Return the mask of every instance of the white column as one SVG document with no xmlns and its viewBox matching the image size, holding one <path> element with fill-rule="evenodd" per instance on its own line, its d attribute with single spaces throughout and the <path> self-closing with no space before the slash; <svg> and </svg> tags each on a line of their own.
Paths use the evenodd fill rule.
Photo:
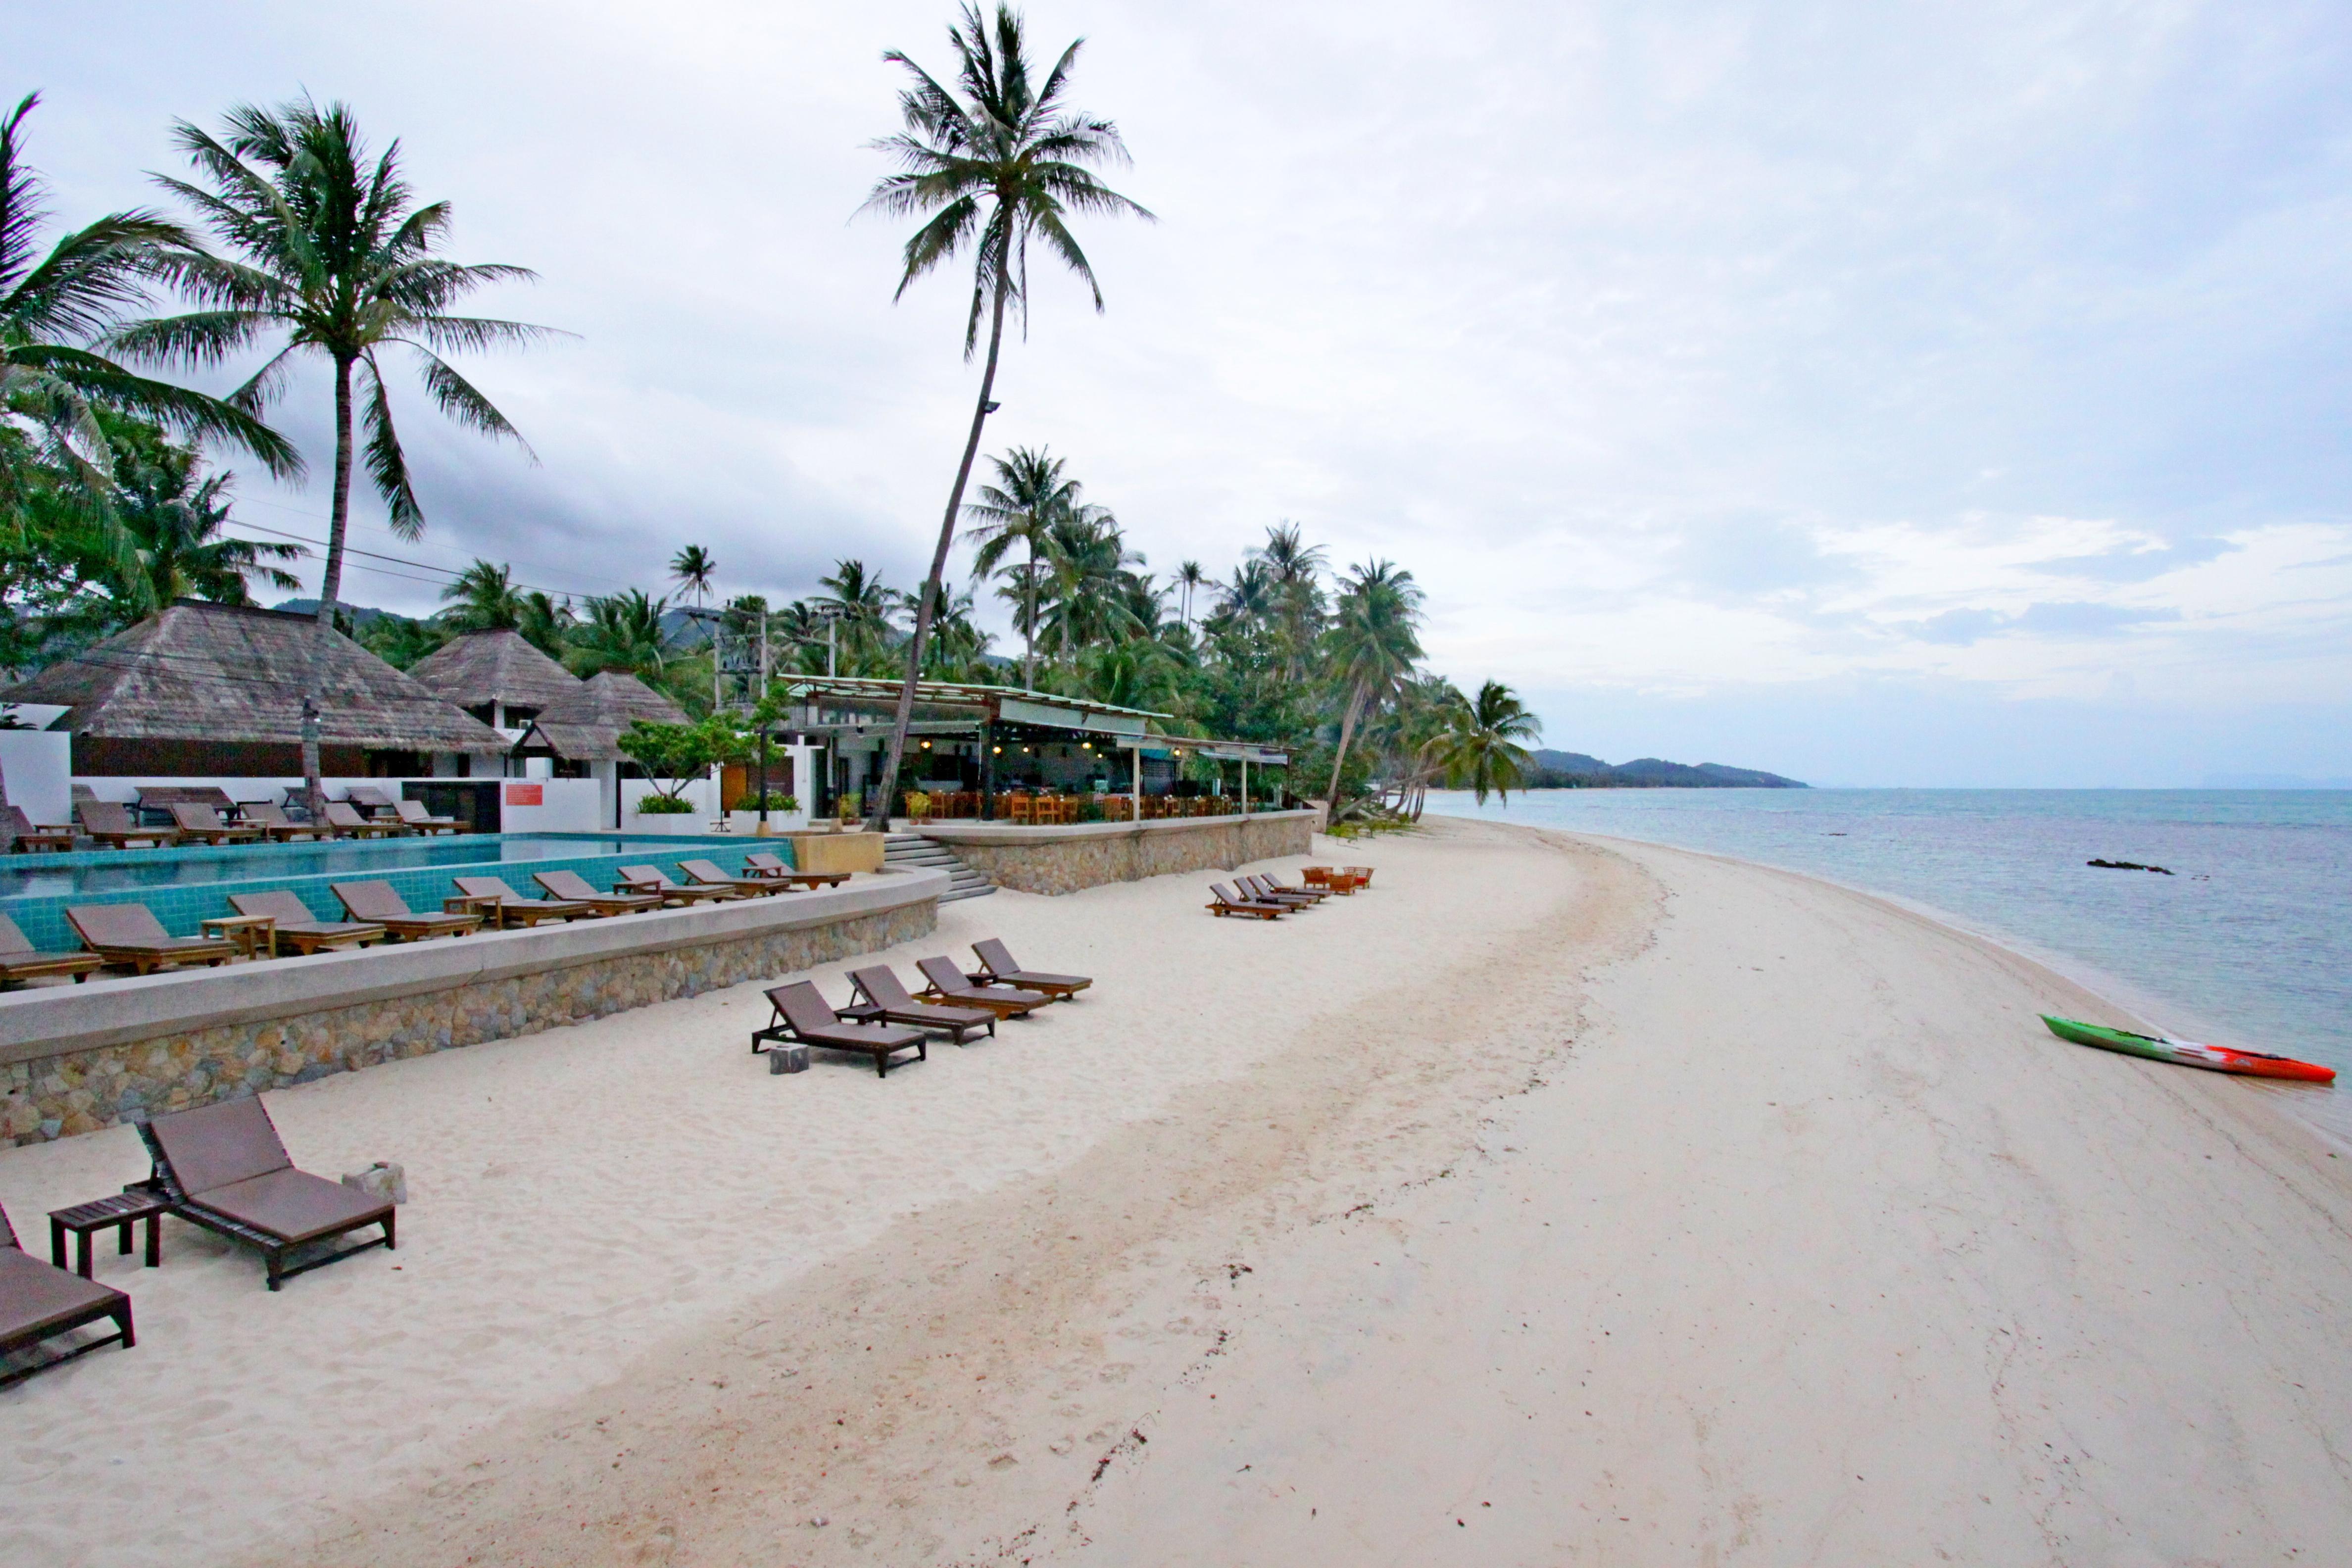
<svg viewBox="0 0 2352 1568">
<path fill-rule="evenodd" d="M 1242 814 L 1246 815 L 1248 808 L 1247 790 L 1248 775 L 1248 759 L 1245 752 L 1240 757 L 1240 779 L 1241 808 Z"/>
<path fill-rule="evenodd" d="M 1131 821 L 1140 822 L 1141 776 L 1141 749 L 1139 744 L 1130 748 L 1133 763 L 1133 788 L 1131 799 Z"/>
</svg>

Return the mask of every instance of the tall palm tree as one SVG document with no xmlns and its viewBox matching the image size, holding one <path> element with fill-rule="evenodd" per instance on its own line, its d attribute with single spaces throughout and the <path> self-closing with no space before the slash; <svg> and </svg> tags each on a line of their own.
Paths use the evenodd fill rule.
<svg viewBox="0 0 2352 1568">
<path fill-rule="evenodd" d="M 1078 480 L 1063 477 L 1067 459 L 1052 458 L 1045 448 L 1015 447 L 1003 457 L 992 458 L 998 482 L 982 487 L 979 500 L 963 508 L 966 516 L 979 521 L 963 537 L 981 545 L 972 568 L 975 580 L 998 574 L 1015 543 L 1025 547 L 1026 566 L 1005 573 L 1015 580 L 1021 593 L 1017 619 L 1025 638 L 1021 685 L 1034 688 L 1041 554 L 1055 520 L 1080 510 L 1083 488 Z"/>
<path fill-rule="evenodd" d="M 453 607 L 441 613 L 441 621 L 454 630 L 466 632 L 518 628 L 524 618 L 524 601 L 513 584 L 509 566 L 478 559 L 441 591 L 440 599 Z"/>
<path fill-rule="evenodd" d="M 992 26 L 969 4 L 949 37 L 958 64 L 952 90 L 898 50 L 883 56 L 912 79 L 899 98 L 904 131 L 876 144 L 898 161 L 901 170 L 879 182 L 865 205 L 871 210 L 926 219 L 905 245 L 898 298 L 924 275 L 968 248 L 973 257 L 973 282 L 964 344 L 967 363 L 976 351 L 982 314 L 988 317 L 988 348 L 974 411 L 916 615 L 881 786 L 874 795 L 873 826 L 887 826 L 929 631 L 940 598 L 946 564 L 992 395 L 1008 303 L 1028 311 L 1027 256 L 1033 239 L 1086 281 L 1098 312 L 1104 302 L 1090 264 L 1065 220 L 1071 214 L 1153 216 L 1097 179 L 1093 167 L 1129 161 L 1115 122 L 1066 107 L 1070 71 L 1084 40 L 1073 41 L 1041 79 L 1031 66 L 1021 16 L 1000 0 Z"/>
<path fill-rule="evenodd" d="M 229 111 L 219 138 L 183 121 L 174 133 L 205 184 L 157 175 L 159 183 L 191 205 L 232 254 L 218 256 L 192 244 L 167 253 L 165 271 L 199 309 L 117 331 L 110 342 L 138 358 L 209 367 L 281 332 L 283 342 L 228 401 L 256 414 L 284 388 L 296 359 L 317 353 L 331 366 L 336 449 L 316 642 L 304 679 L 300 752 L 311 807 L 320 810 L 319 678 L 341 588 L 352 477 L 354 392 L 364 398 L 365 468 L 399 538 L 418 538 L 425 523 L 394 425 L 382 352 L 395 344 L 411 352 L 430 400 L 457 424 L 530 450 L 507 417 L 442 356 L 445 353 L 530 344 L 550 330 L 516 321 L 449 313 L 458 300 L 488 284 L 534 277 L 519 266 L 456 264 L 435 254 L 452 223 L 448 203 L 415 204 L 400 172 L 398 142 L 372 162 L 352 110 L 339 103 L 322 110 L 306 97 L 273 109 L 247 105 Z"/>
<path fill-rule="evenodd" d="M 42 256 L 36 242 L 47 217 L 42 182 L 23 158 L 23 124 L 39 99 L 27 95 L 0 126 L 0 411 L 23 421 L 38 439 L 0 449 L 0 522 L 13 540 L 21 528 L 26 475 L 10 455 L 19 452 L 72 478 L 73 498 L 121 567 L 132 567 L 131 545 L 110 507 L 115 453 L 100 411 L 113 407 L 167 426 L 189 437 L 226 442 L 250 452 L 278 478 L 297 478 L 304 468 L 298 451 L 243 407 L 137 374 L 82 344 L 109 335 L 142 300 L 143 285 L 157 273 L 159 254 L 186 243 L 186 231 L 146 211 L 114 212 L 62 237 Z"/>
<path fill-rule="evenodd" d="M 1456 711 L 1449 727 L 1430 743 L 1452 787 L 1471 787 L 1482 806 L 1489 792 L 1499 793 L 1507 804 L 1509 790 L 1520 787 L 1531 758 L 1522 743 L 1540 740 L 1541 724 L 1508 687 L 1489 679 L 1468 706 Z"/>
<path fill-rule="evenodd" d="M 231 521 L 228 493 L 235 476 L 226 471 L 199 479 L 195 453 L 169 443 L 151 426 L 115 435 L 113 510 L 132 542 L 140 576 L 125 601 L 133 616 L 186 596 L 231 605 L 250 605 L 248 579 L 257 576 L 281 591 L 299 591 L 302 580 L 271 563 L 299 559 L 305 553 L 300 545 L 223 536 L 221 530 Z"/>
<path fill-rule="evenodd" d="M 1192 604 L 1195 591 L 1204 585 L 1208 580 L 1199 562 L 1194 560 L 1184 560 L 1177 568 L 1175 581 L 1181 598 L 1181 619 L 1188 630 L 1192 623 Z"/>
<path fill-rule="evenodd" d="M 1356 566 L 1339 595 L 1333 624 L 1326 637 L 1337 682 L 1348 692 L 1327 799 L 1336 820 L 1340 776 L 1353 733 L 1368 705 L 1396 688 L 1423 656 L 1416 633 L 1423 594 L 1409 573 L 1384 560 Z"/>
<path fill-rule="evenodd" d="M 859 560 L 837 560 L 835 574 L 819 579 L 819 585 L 829 591 L 816 599 L 817 612 L 837 617 L 836 636 L 841 673 L 867 674 L 887 666 L 897 630 L 895 620 L 905 596 L 887 585 Z"/>
<path fill-rule="evenodd" d="M 648 681 L 657 681 L 665 668 L 677 651 L 664 624 L 668 600 L 651 598 L 644 590 L 632 588 L 617 594 L 585 600 L 586 616 L 568 639 L 575 671 L 584 677 L 609 669 L 631 674 Z"/>
<path fill-rule="evenodd" d="M 706 604 L 712 592 L 716 563 L 709 552 L 700 544 L 688 544 L 675 555 L 670 564 L 671 576 L 700 605 Z"/>
<path fill-rule="evenodd" d="M 1324 617 L 1325 605 L 1320 575 L 1327 563 L 1323 547 L 1306 545 L 1299 524 L 1286 521 L 1268 529 L 1266 544 L 1250 549 L 1248 555 L 1265 564 L 1270 578 L 1271 614 L 1280 632 L 1282 661 L 1288 679 L 1302 683 L 1307 676 L 1311 651 Z"/>
<path fill-rule="evenodd" d="M 1089 646 L 1134 637 L 1142 627 L 1129 599 L 1133 576 L 1126 568 L 1143 563 L 1143 556 L 1128 549 L 1115 520 L 1105 508 L 1087 508 L 1083 513 L 1065 513 L 1055 518 L 1047 531 L 1045 570 L 1040 619 L 1044 643 L 1059 659 L 1073 660 Z"/>
<path fill-rule="evenodd" d="M 545 591 L 530 589 L 520 596 L 517 631 L 531 645 L 552 658 L 562 661 L 568 650 L 569 642 L 579 621 L 568 596 L 560 603 Z"/>
</svg>

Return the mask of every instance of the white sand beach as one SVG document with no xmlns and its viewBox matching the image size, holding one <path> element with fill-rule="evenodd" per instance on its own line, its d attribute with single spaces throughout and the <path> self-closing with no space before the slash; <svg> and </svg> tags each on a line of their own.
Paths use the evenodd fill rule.
<svg viewBox="0 0 2352 1568">
<path fill-rule="evenodd" d="M 314 1083 L 268 1100 L 297 1163 L 329 1175 L 383 1157 L 408 1168 L 401 1244 L 264 1291 L 258 1261 L 173 1222 L 159 1271 L 101 1249 L 99 1278 L 133 1293 L 141 1340 L 0 1394 L 5 1563 L 67 1564 L 2054 1563 L 2329 1562 L 2352 1522 L 2352 1162 L 2279 1109 L 2278 1089 L 2063 1046 L 2033 1014 L 2114 1012 L 2034 963 L 1876 900 L 1791 875 L 1663 849 L 1438 820 L 1426 832 L 1339 851 L 1380 868 L 1372 890 L 1273 924 L 1208 918 L 1204 876 L 947 905 L 935 937 L 878 957 L 898 964 L 1002 934 L 1025 963 L 1096 976 L 1085 998 L 888 1076 L 838 1056 L 778 1079 L 746 1047 L 767 1008 L 753 986 Z M 121 1129 L 0 1153 L 0 1197 L 37 1251 L 44 1210 L 108 1193 L 145 1170 L 135 1136 Z"/>
</svg>

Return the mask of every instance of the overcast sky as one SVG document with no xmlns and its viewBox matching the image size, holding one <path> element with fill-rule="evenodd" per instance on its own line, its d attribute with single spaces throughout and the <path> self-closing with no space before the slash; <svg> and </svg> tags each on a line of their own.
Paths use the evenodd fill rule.
<svg viewBox="0 0 2352 1568">
<path fill-rule="evenodd" d="M 1827 784 L 2193 785 L 2220 773 L 2352 778 L 2352 9 L 2340 3 L 2077 4 L 1084 5 L 1048 0 L 1027 8 L 1042 48 L 1087 35 L 1074 100 L 1119 121 L 1136 160 L 1114 180 L 1161 221 L 1090 223 L 1083 232 L 1108 299 L 1097 318 L 1074 282 L 1041 276 L 1028 340 L 1010 342 L 987 447 L 1050 445 L 1163 574 L 1190 557 L 1222 577 L 1273 521 L 1295 519 L 1341 563 L 1392 557 L 1429 590 L 1432 662 L 1465 686 L 1500 678 L 1528 695 L 1559 748 L 1759 766 Z M 173 169 L 169 122 L 301 90 L 350 100 L 375 137 L 399 137 L 418 195 L 456 204 L 455 257 L 529 265 L 543 280 L 485 302 L 578 338 L 467 369 L 526 432 L 541 461 L 451 430 L 411 391 L 403 425 L 431 524 L 425 544 L 394 544 L 371 505 L 356 545 L 451 567 L 488 555 L 531 584 L 583 595 L 662 581 L 680 544 L 709 546 L 725 591 L 803 596 L 837 556 L 857 556 L 908 586 L 928 561 L 977 377 L 960 357 L 964 284 L 943 275 L 891 303 L 903 223 L 852 216 L 886 163 L 865 144 L 897 129 L 891 46 L 945 69 L 947 5 L 111 5 L 7 7 L 8 92 L 44 92 L 29 137 L 66 222 L 158 197 L 142 172 Z M 323 500 L 243 480 L 240 511 L 263 526 L 322 533 Z M 433 584 L 354 570 L 347 596 L 418 614 L 435 605 Z M 279 410 L 325 470 L 324 379 L 312 377 Z"/>
</svg>

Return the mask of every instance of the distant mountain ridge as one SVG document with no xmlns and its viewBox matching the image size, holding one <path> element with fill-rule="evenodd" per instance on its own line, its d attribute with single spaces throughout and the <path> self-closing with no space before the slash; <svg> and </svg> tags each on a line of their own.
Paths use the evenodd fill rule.
<svg viewBox="0 0 2352 1568">
<path fill-rule="evenodd" d="M 1531 752 L 1534 764 L 1527 782 L 1529 788 L 1563 787 L 1603 788 L 1685 787 L 1808 788 L 1804 783 L 1769 773 L 1714 763 L 1689 765 L 1647 757 L 1614 766 L 1591 755 L 1545 749 Z"/>
</svg>

